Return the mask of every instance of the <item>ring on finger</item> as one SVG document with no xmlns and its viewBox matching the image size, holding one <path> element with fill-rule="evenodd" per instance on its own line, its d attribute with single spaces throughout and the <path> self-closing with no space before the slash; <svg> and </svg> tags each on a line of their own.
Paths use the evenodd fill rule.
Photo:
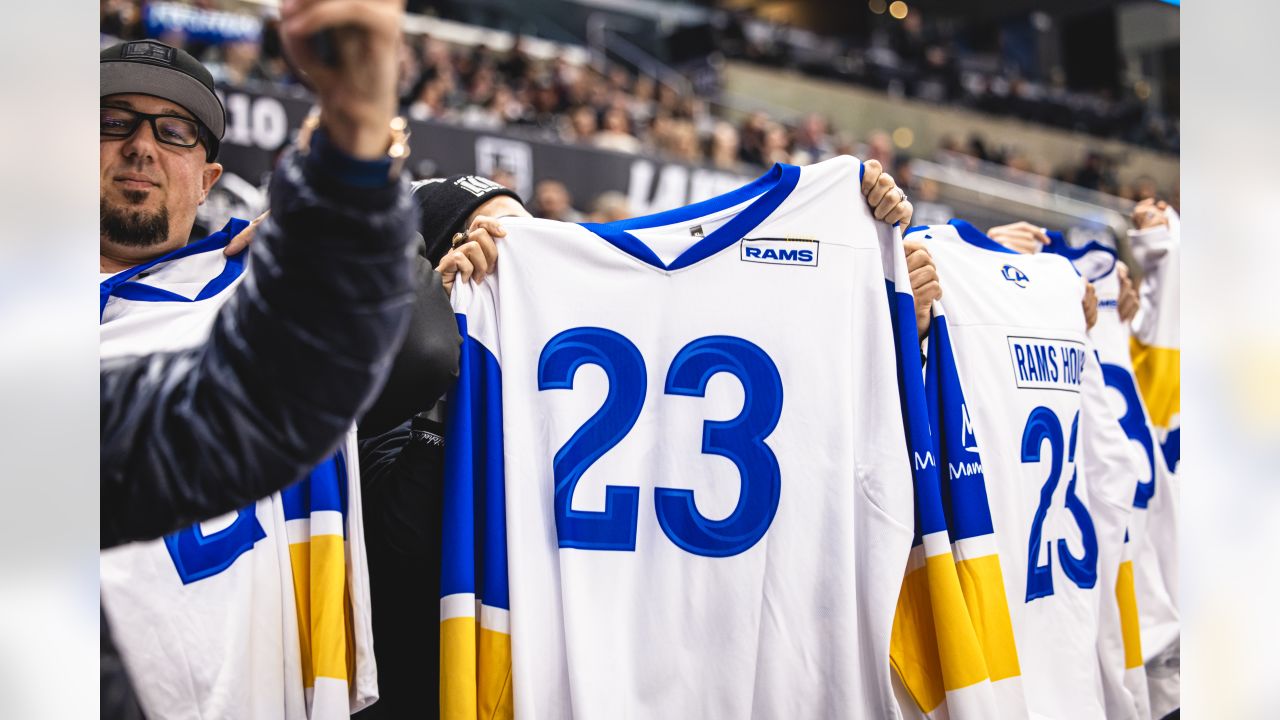
<svg viewBox="0 0 1280 720">
<path fill-rule="evenodd" d="M 451 244 L 451 248 L 455 249 L 468 242 L 469 230 L 465 230 L 455 233 L 452 237 Z"/>
</svg>

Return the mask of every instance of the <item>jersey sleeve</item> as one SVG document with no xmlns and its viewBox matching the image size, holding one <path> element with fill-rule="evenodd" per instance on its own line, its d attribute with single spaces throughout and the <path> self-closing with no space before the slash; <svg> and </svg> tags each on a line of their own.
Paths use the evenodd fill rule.
<svg viewBox="0 0 1280 720">
<path fill-rule="evenodd" d="M 456 283 L 452 301 L 462 338 L 458 383 L 447 401 L 444 506 L 440 594 L 440 716 L 446 720 L 513 717 L 513 708 L 507 562 L 500 350 L 497 343 L 495 279 L 480 286 Z"/>
<path fill-rule="evenodd" d="M 307 477 L 280 492 L 284 517 L 297 617 L 303 685 L 308 691 L 308 717 L 335 717 L 357 712 L 377 700 L 376 668 L 372 647 L 372 629 L 363 537 L 358 464 L 347 460 L 357 457 L 353 429 L 340 450 L 309 473 Z"/>
<path fill-rule="evenodd" d="M 1106 399 L 1100 359 L 1090 344 L 1088 351 L 1091 362 L 1086 363 L 1082 376 L 1080 455 L 1076 471 L 1087 479 L 1089 506 L 1097 537 L 1098 581 L 1103 591 L 1099 622 L 1098 652 L 1108 717 L 1124 718 L 1149 716 L 1146 679 L 1138 625 L 1138 611 L 1133 579 L 1133 567 L 1128 532 L 1132 505 L 1139 480 L 1145 476 L 1118 417 Z M 1076 481 L 1074 477 L 1068 488 L 1068 494 L 1073 493 Z"/>
<path fill-rule="evenodd" d="M 1167 467 L 1176 474 L 1180 457 L 1180 304 L 1180 221 L 1176 213 L 1169 210 L 1169 226 L 1161 226 L 1130 232 L 1129 238 L 1134 256 L 1142 272 L 1140 291 L 1140 309 L 1132 324 L 1133 332 L 1131 351 L 1135 376 L 1145 404 L 1157 431 Z"/>
<path fill-rule="evenodd" d="M 891 634 L 891 663 L 904 690 L 916 707 L 903 709 L 910 715 L 921 713 L 929 717 L 974 718 L 995 717 L 987 663 L 969 614 L 948 533 L 940 480 L 936 438 L 932 435 L 921 364 L 914 303 L 900 232 L 895 228 L 881 233 L 881 245 L 889 307 L 894 330 L 900 402 L 915 491 L 915 532 Z"/>
<path fill-rule="evenodd" d="M 988 674 L 995 708 L 988 717 L 1024 717 L 1027 705 L 1022 694 L 1021 674 L 999 554 L 989 505 L 978 437 L 972 427 L 950 337 L 943 303 L 936 301 L 928 338 L 928 354 L 925 370 L 925 395 L 939 470 L 940 494 L 967 618 L 973 628 Z"/>
</svg>

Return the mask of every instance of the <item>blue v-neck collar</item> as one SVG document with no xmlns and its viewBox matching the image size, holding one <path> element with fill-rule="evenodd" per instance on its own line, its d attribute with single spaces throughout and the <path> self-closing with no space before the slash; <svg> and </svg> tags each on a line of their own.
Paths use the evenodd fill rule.
<svg viewBox="0 0 1280 720">
<path fill-rule="evenodd" d="M 242 251 L 228 258 L 225 266 L 220 274 L 208 282 L 194 298 L 188 298 L 173 292 L 142 283 L 133 281 L 133 278 L 163 263 L 207 252 L 218 250 L 226 246 L 235 235 L 248 226 L 249 222 L 233 217 L 221 230 L 207 237 L 177 249 L 146 263 L 123 270 L 100 283 L 100 322 L 109 298 L 113 296 L 131 300 L 157 302 L 193 302 L 203 300 L 218 294 L 243 273 L 246 253 Z"/>
<path fill-rule="evenodd" d="M 993 240 L 970 223 L 960 219 L 953 219 L 948 222 L 956 231 L 960 238 L 970 245 L 998 253 L 1019 255 L 1020 253 L 1002 245 Z"/>
<path fill-rule="evenodd" d="M 1110 258 L 1110 262 L 1105 269 L 1088 278 L 1089 282 L 1095 282 L 1109 275 L 1115 268 L 1118 258 L 1117 252 L 1093 239 L 1081 247 L 1071 247 L 1066 244 L 1063 234 L 1059 232 L 1051 231 L 1049 233 L 1052 242 L 1044 248 L 1045 252 L 1060 255 L 1068 259 L 1075 267 L 1075 263 L 1086 255 L 1093 252 L 1101 252 L 1107 254 Z"/>
<path fill-rule="evenodd" d="M 790 194 L 800 179 L 800 167 L 776 163 L 770 171 L 745 186 L 710 199 L 672 210 L 610 223 L 582 223 L 583 227 L 635 258 L 660 269 L 670 271 L 687 267 L 703 260 L 736 243 L 773 213 Z M 714 214 L 748 201 L 754 197 L 754 201 L 726 223 L 688 248 L 669 264 L 665 264 L 649 247 L 628 231 L 683 223 Z"/>
</svg>

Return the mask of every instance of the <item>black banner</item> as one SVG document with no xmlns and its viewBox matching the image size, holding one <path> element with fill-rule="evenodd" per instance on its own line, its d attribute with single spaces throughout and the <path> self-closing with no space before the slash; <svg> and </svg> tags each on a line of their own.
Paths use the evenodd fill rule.
<svg viewBox="0 0 1280 720">
<path fill-rule="evenodd" d="M 627 197 L 633 216 L 675 208 L 731 190 L 750 180 L 750 176 L 702 167 L 533 138 L 516 127 L 495 131 L 482 131 L 431 121 L 411 121 L 411 168 L 424 168 L 435 177 L 468 172 L 490 177 L 501 171 L 510 172 L 512 185 L 526 202 L 531 201 L 534 185 L 545 178 L 563 181 L 573 198 L 574 207 L 585 212 L 602 192 L 619 191 Z M 228 123 L 219 158 L 226 172 L 199 213 L 204 228 L 219 229 L 229 216 L 251 218 L 265 208 L 264 185 L 276 158 L 310 109 L 310 101 L 278 92 L 225 88 L 219 90 L 228 113 Z"/>
</svg>

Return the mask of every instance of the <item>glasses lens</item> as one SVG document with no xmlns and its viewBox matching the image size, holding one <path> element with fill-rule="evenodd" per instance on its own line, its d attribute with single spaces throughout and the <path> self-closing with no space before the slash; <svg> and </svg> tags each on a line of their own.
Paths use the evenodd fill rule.
<svg viewBox="0 0 1280 720">
<path fill-rule="evenodd" d="M 186 147 L 191 147 L 197 144 L 199 137 L 198 125 L 193 121 L 181 118 L 165 116 L 155 118 L 157 136 L 160 141 L 168 144 Z"/>
<path fill-rule="evenodd" d="M 100 108 L 100 134 L 110 136 L 126 136 L 132 133 L 138 119 L 129 111 L 119 108 Z"/>
</svg>

